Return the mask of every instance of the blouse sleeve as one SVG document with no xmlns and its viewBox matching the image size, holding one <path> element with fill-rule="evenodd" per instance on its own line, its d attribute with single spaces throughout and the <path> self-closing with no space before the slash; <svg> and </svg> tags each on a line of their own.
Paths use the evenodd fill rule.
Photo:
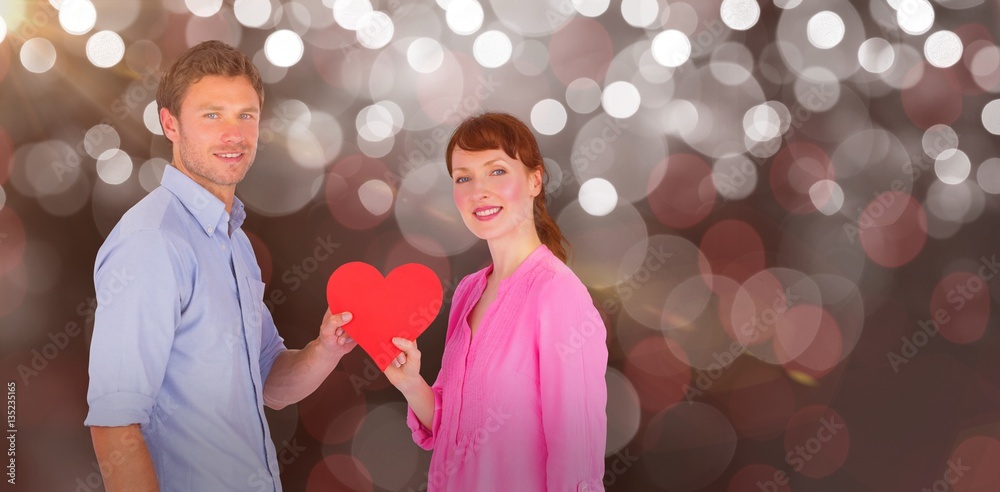
<svg viewBox="0 0 1000 492">
<path fill-rule="evenodd" d="M 605 375 L 607 364 L 606 328 L 585 287 L 574 277 L 562 279 L 557 277 L 543 288 L 538 299 L 540 307 L 540 324 L 538 334 L 539 360 L 539 378 L 542 420 L 547 450 L 546 473 L 548 491 L 586 491 L 603 490 L 604 460 L 606 444 L 607 420 L 606 413 L 607 391 Z"/>
<path fill-rule="evenodd" d="M 423 425 L 409 406 L 407 416 L 407 425 L 411 430 L 413 440 L 417 445 L 426 450 L 433 449 L 435 441 L 441 427 L 443 392 L 447 384 L 449 367 L 443 362 L 438 376 L 432 387 L 434 398 L 434 409 L 430 429 Z M 458 313 L 462 312 L 467 298 L 469 285 L 473 275 L 468 275 L 456 286 L 451 305 L 449 316 L 448 327 L 445 338 L 446 351 L 455 329 Z"/>
<path fill-rule="evenodd" d="M 442 393 L 437 381 L 432 387 L 434 398 L 434 408 L 431 427 L 430 429 L 423 425 L 419 420 L 411 408 L 408 407 L 407 416 L 407 424 L 411 430 L 413 439 L 416 444 L 423 449 L 428 450 L 433 449 L 436 437 L 440 428 L 441 420 L 441 413 Z"/>
</svg>

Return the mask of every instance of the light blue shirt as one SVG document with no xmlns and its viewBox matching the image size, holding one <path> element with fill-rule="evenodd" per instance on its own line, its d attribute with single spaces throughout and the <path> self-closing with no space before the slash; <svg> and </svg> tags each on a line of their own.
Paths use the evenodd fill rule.
<svg viewBox="0 0 1000 492">
<path fill-rule="evenodd" d="M 95 286 L 98 299 L 90 357 L 89 411 L 85 426 L 123 426 L 138 423 L 149 449 L 162 491 L 280 491 L 279 468 L 264 412 L 262 389 L 276 356 L 286 348 L 263 301 L 264 284 L 249 240 L 240 227 L 245 217 L 244 205 L 236 198 L 230 215 L 222 202 L 173 166 L 166 166 L 161 185 L 127 212 L 98 251 L 95 270 Z"/>
</svg>

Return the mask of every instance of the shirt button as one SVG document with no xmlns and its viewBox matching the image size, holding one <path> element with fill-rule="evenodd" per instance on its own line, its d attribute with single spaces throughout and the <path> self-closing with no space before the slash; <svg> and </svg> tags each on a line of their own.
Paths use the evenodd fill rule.
<svg viewBox="0 0 1000 492">
<path fill-rule="evenodd" d="M 210 226 L 206 229 L 208 233 L 212 233 L 214 229 L 214 228 Z"/>
</svg>

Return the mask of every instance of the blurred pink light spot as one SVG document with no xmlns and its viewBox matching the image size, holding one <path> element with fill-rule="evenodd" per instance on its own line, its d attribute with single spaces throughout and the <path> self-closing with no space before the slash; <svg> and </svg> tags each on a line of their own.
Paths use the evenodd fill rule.
<svg viewBox="0 0 1000 492">
<path fill-rule="evenodd" d="M 10 271 L 5 273 L 0 273 L 0 302 L 0 317 L 5 316 L 9 314 L 21 306 L 26 294 L 26 287 L 29 283 L 28 278 L 28 269 L 22 264 L 17 266 Z M 7 324 L 3 328 L 10 329 L 16 328 Z"/>
<path fill-rule="evenodd" d="M 972 492 L 1000 490 L 1000 468 L 995 465 L 1000 462 L 1000 441 L 994 438 L 985 436 L 974 436 L 965 440 L 953 451 L 948 467 L 954 473 L 946 474 L 946 478 L 951 477 L 958 478 L 953 485 L 955 492 Z M 961 470 L 963 476 L 956 476 L 959 472 L 954 470 Z"/>
<path fill-rule="evenodd" d="M 684 349 L 675 342 L 659 336 L 651 336 L 639 342 L 629 351 L 624 370 L 625 375 L 633 384 L 640 397 L 640 406 L 649 411 L 659 411 L 684 399 L 684 389 L 691 381 L 691 368 L 687 361 Z"/>
<path fill-rule="evenodd" d="M 676 154 L 666 158 L 655 167 L 650 176 L 647 199 L 654 214 L 666 226 L 676 228 L 688 228 L 700 222 L 714 209 L 716 191 L 711 178 L 711 169 L 702 158 L 689 154 Z"/>
<path fill-rule="evenodd" d="M 6 183 L 9 177 L 12 165 L 13 145 L 8 134 L 4 128 L 0 126 L 0 185 Z M 0 50 L 0 53 L 4 53 L 4 50 Z"/>
<path fill-rule="evenodd" d="M 702 276 L 710 276 L 712 273 L 729 277 L 737 282 L 741 283 L 754 274 L 762 270 L 765 266 L 764 246 L 760 237 L 754 229 L 748 223 L 738 220 L 724 220 L 714 224 L 706 231 L 701 240 L 700 249 L 707 259 L 710 270 L 702 267 Z"/>
<path fill-rule="evenodd" d="M 985 333 L 990 315 L 990 295 L 987 277 L 964 271 L 958 271 L 950 274 L 940 280 L 933 291 L 930 304 L 930 313 L 943 337 L 954 343 L 967 344 L 979 340 Z M 982 270 L 991 279 L 995 274 L 986 268 Z M 940 310 L 944 310 L 944 316 L 938 316 Z"/>
<path fill-rule="evenodd" d="M 752 346 L 764 343 L 772 339 L 775 325 L 781 313 L 788 309 L 788 303 L 783 285 L 773 274 L 767 271 L 761 271 L 750 278 L 741 285 L 734 298 L 730 315 L 732 331 L 730 335 L 744 346 Z"/>
<path fill-rule="evenodd" d="M 358 190 L 364 183 L 370 180 L 383 180 L 390 175 L 387 167 L 380 160 L 360 155 L 353 155 L 345 158 L 336 163 L 328 175 L 325 190 L 326 203 L 333 217 L 343 226 L 356 230 L 366 230 L 376 227 L 392 214 L 386 213 L 378 216 L 374 215 L 365 207 L 359 195 Z"/>
<path fill-rule="evenodd" d="M 335 454 L 326 457 L 315 465 L 309 474 L 306 487 L 306 492 L 325 492 L 337 490 L 348 490 L 360 492 L 371 492 L 373 487 L 369 472 L 359 460 L 349 455 Z"/>
<path fill-rule="evenodd" d="M 956 121 L 961 114 L 963 109 L 962 88 L 957 76 L 955 67 L 944 69 L 937 68 L 926 62 L 922 62 L 922 66 L 916 66 L 906 75 L 907 85 L 922 72 L 921 79 L 911 86 L 903 89 L 901 95 L 902 104 L 906 114 L 914 125 L 922 129 L 927 129 L 937 124 L 950 125 Z"/>
<path fill-rule="evenodd" d="M 774 344 L 775 353 L 779 362 L 787 369 L 800 371 L 814 379 L 824 376 L 840 361 L 843 348 L 842 336 L 837 322 L 831 314 L 821 307 L 808 304 L 800 304 L 793 307 L 778 319 Z"/>
<path fill-rule="evenodd" d="M 763 464 L 753 464 L 745 466 L 741 469 L 731 478 L 727 487 L 726 492 L 759 492 L 763 491 L 774 492 L 791 492 L 789 485 L 789 477 L 787 473 L 772 466 Z"/>
<path fill-rule="evenodd" d="M 926 242 L 927 218 L 922 206 L 907 193 L 886 191 L 874 198 L 867 206 L 859 219 L 858 236 L 867 255 L 874 262 L 882 266 L 892 268 L 904 265 L 917 256 Z"/>
<path fill-rule="evenodd" d="M 764 440 L 780 436 L 795 410 L 795 398 L 789 381 L 783 374 L 772 367 L 758 364 L 748 365 L 751 369 L 742 371 L 737 377 L 734 384 L 735 388 L 730 392 L 727 403 L 729 417 L 734 427 L 741 437 L 747 437 Z"/>
<path fill-rule="evenodd" d="M 810 478 L 820 478 L 828 476 L 840 469 L 846 460 L 850 446 L 849 427 L 837 411 L 822 405 L 811 405 L 799 410 L 789 421 L 784 440 L 786 463 L 790 464 L 795 472 Z"/>
<path fill-rule="evenodd" d="M 446 51 L 442 64 L 436 71 L 427 74 L 421 73 L 417 75 L 416 95 L 425 114 L 434 122 L 452 125 L 456 125 L 462 120 L 480 111 L 484 102 L 495 94 L 499 85 L 492 74 L 484 76 L 476 59 L 462 53 Z"/>
<path fill-rule="evenodd" d="M 8 273 L 16 267 L 22 262 L 26 246 L 26 235 L 22 221 L 10 206 L 6 206 L 0 210 L 0 275 L 4 275 Z"/>
<path fill-rule="evenodd" d="M 549 56 L 553 74 L 566 86 L 575 80 L 584 77 L 594 80 L 603 80 L 614 55 L 611 38 L 603 26 L 595 20 L 576 17 L 552 35 L 549 45 Z"/>
<path fill-rule="evenodd" d="M 335 369 L 315 392 L 298 404 L 300 420 L 308 434 L 318 441 L 328 444 L 338 444 L 349 440 L 354 437 L 365 416 L 365 400 L 364 393 L 356 390 L 350 374 Z"/>
<path fill-rule="evenodd" d="M 956 76 L 961 84 L 964 95 L 979 95 L 984 93 L 983 89 L 977 84 L 970 70 L 971 63 L 976 53 L 984 46 L 995 45 L 994 38 L 982 24 L 970 23 L 959 27 L 953 31 L 960 39 L 964 47 L 963 54 L 963 63 L 959 63 L 954 66 Z"/>
<path fill-rule="evenodd" d="M 829 157 L 820 147 L 806 143 L 792 143 L 780 150 L 773 160 L 770 175 L 770 181 L 773 195 L 778 203 L 791 212 L 798 214 L 807 214 L 817 210 L 810 196 L 810 190 L 817 181 L 834 179 L 834 174 Z"/>
</svg>

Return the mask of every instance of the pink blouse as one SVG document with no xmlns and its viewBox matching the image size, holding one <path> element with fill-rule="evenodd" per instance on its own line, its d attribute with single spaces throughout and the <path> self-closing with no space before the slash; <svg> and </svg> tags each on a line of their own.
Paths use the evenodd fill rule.
<svg viewBox="0 0 1000 492">
<path fill-rule="evenodd" d="M 605 378 L 607 362 L 606 329 L 588 292 L 575 274 L 543 245 L 532 252 L 510 277 L 501 281 L 495 301 L 487 309 L 474 338 L 466 318 L 482 295 L 492 265 L 461 280 L 453 297 L 441 370 L 433 386 L 435 405 L 431 430 L 421 424 L 411 409 L 407 420 L 415 442 L 424 449 L 433 449 L 428 480 L 428 491 L 586 491 L 603 490 L 607 392 Z"/>
</svg>

